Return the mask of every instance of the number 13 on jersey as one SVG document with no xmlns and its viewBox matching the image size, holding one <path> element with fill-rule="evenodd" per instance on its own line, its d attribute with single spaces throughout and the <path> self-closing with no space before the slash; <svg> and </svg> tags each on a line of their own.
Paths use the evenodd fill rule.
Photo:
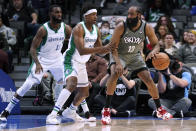
<svg viewBox="0 0 196 131">
<path fill-rule="evenodd" d="M 128 52 L 131 53 L 135 50 L 135 46 L 129 46 Z"/>
</svg>

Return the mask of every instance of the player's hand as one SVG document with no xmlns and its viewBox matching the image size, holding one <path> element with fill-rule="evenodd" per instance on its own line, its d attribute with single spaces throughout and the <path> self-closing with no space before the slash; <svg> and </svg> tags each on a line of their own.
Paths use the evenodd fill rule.
<svg viewBox="0 0 196 131">
<path fill-rule="evenodd" d="M 161 74 L 167 75 L 167 76 L 171 74 L 170 69 L 168 68 L 159 72 L 163 73 Z"/>
<path fill-rule="evenodd" d="M 147 61 L 149 59 L 151 59 L 155 57 L 156 59 L 156 55 L 158 52 L 154 50 L 153 50 L 147 55 L 146 60 Z"/>
<path fill-rule="evenodd" d="M 35 74 L 39 74 L 44 71 L 43 70 L 43 69 L 40 63 L 35 65 L 37 66 L 36 67 Z"/>
<path fill-rule="evenodd" d="M 120 64 L 116 64 L 115 68 L 115 72 L 120 76 L 123 75 L 123 70 L 124 72 L 123 66 L 119 63 Z"/>
<path fill-rule="evenodd" d="M 113 44 L 108 44 L 104 46 L 105 49 L 107 53 L 110 52 L 116 48 L 117 47 Z"/>
</svg>

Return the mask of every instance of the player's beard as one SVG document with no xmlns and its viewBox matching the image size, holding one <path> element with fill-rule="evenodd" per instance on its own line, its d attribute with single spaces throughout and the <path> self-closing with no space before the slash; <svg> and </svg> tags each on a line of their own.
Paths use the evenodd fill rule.
<svg viewBox="0 0 196 131">
<path fill-rule="evenodd" d="M 62 19 L 59 19 L 54 16 L 52 16 L 53 22 L 57 23 L 57 24 L 61 23 Z"/>
<path fill-rule="evenodd" d="M 138 16 L 134 18 L 128 18 L 126 19 L 127 25 L 129 28 L 130 29 L 131 29 L 137 26 L 138 20 Z"/>
</svg>

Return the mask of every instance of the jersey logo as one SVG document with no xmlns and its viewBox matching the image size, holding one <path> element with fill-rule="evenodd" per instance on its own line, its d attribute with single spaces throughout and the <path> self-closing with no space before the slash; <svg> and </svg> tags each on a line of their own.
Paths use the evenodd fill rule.
<svg viewBox="0 0 196 131">
<path fill-rule="evenodd" d="M 85 38 L 85 43 L 90 42 L 96 42 L 97 39 L 93 39 L 88 37 Z"/>
<path fill-rule="evenodd" d="M 134 37 L 124 37 L 124 41 L 125 43 L 129 43 L 140 44 L 142 40 L 141 38 L 137 37 L 138 38 Z"/>
<path fill-rule="evenodd" d="M 48 43 L 49 42 L 61 41 L 64 40 L 64 37 L 60 37 L 52 38 L 54 37 L 49 37 L 48 39 Z"/>
</svg>

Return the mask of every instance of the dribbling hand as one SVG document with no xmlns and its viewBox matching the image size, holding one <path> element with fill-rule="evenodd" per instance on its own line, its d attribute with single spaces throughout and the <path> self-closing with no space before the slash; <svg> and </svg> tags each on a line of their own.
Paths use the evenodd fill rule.
<svg viewBox="0 0 196 131">
<path fill-rule="evenodd" d="M 146 60 L 147 61 L 149 59 L 153 59 L 151 58 L 156 57 L 155 54 L 159 53 L 156 51 L 152 51 L 147 55 Z"/>
</svg>

